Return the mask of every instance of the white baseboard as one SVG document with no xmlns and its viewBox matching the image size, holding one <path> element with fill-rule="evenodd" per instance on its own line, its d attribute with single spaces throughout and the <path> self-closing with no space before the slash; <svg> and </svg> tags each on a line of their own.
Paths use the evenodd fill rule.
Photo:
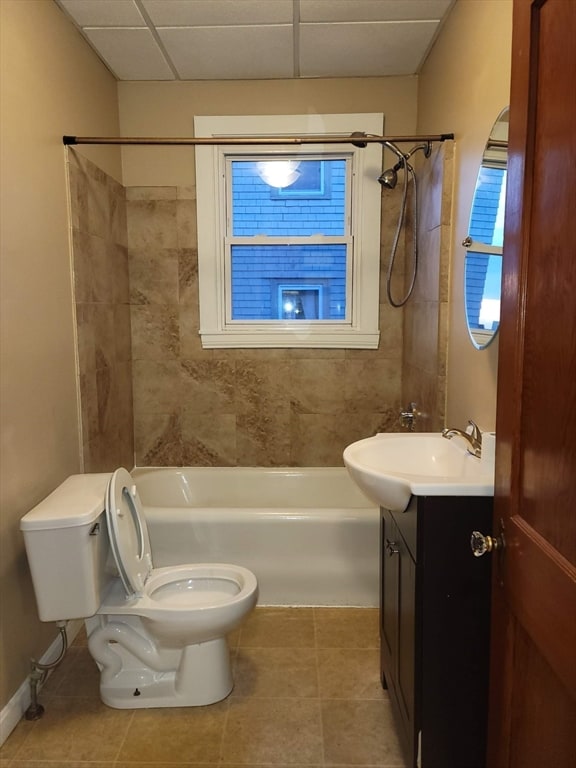
<svg viewBox="0 0 576 768">
<path fill-rule="evenodd" d="M 31 704 L 30 680 L 26 678 L 11 699 L 0 712 L 0 746 L 5 742 Z M 52 643 L 39 660 L 42 664 L 49 664 L 57 658 L 61 651 L 60 634 Z M 69 645 L 73 642 L 83 625 L 83 621 L 79 619 L 67 622 L 66 631 Z"/>
</svg>

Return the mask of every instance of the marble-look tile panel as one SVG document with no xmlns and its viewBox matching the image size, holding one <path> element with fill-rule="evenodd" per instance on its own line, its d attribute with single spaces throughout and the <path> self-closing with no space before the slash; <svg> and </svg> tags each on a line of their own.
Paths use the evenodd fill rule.
<svg viewBox="0 0 576 768">
<path fill-rule="evenodd" d="M 355 441 L 372 435 L 381 430 L 381 423 L 386 420 L 382 413 L 355 413 L 341 412 L 337 414 L 295 414 L 291 420 L 291 464 L 295 466 L 343 466 L 342 454 L 346 446 Z"/>
<path fill-rule="evenodd" d="M 111 266 L 111 256 L 108 245 L 104 239 L 81 231 L 73 230 L 73 255 L 74 289 L 76 302 L 110 302 L 112 298 L 113 283 L 110 278 Z"/>
<path fill-rule="evenodd" d="M 157 304 L 162 305 L 177 305 L 179 294 L 179 249 L 171 249 L 140 248 L 129 250 L 130 277 L 130 304 L 135 305 Z"/>
<path fill-rule="evenodd" d="M 418 154 L 416 169 L 418 180 L 418 199 L 420 232 L 424 232 L 440 225 L 442 213 L 442 198 L 444 155 L 442 145 L 436 144 L 433 149 L 430 158 L 426 159 L 422 153 Z"/>
<path fill-rule="evenodd" d="M 134 408 L 136 419 L 140 419 L 147 414 L 162 414 L 179 412 L 182 402 L 183 381 L 181 364 L 179 360 L 158 361 L 154 360 L 134 360 L 132 365 L 133 371 L 133 386 Z"/>
<path fill-rule="evenodd" d="M 173 186 L 155 186 L 151 187 L 128 187 L 124 190 L 127 202 L 140 201 L 157 201 L 155 200 L 170 201 L 175 200 L 177 196 L 177 188 Z"/>
<path fill-rule="evenodd" d="M 196 247 L 178 248 L 178 300 L 181 305 L 190 305 L 199 308 L 198 269 L 198 255 Z"/>
<path fill-rule="evenodd" d="M 134 437 L 136 460 L 136 466 L 183 466 L 182 432 L 179 414 L 175 413 L 166 413 L 164 414 L 141 414 L 135 421 L 135 433 Z"/>
<path fill-rule="evenodd" d="M 411 401 L 416 402 L 419 414 L 416 426 L 417 431 L 438 431 L 437 426 L 438 413 L 437 408 L 437 395 L 439 384 L 439 378 L 437 374 L 427 372 L 417 367 L 407 364 L 404 370 L 404 387 L 410 394 Z"/>
<path fill-rule="evenodd" d="M 197 226 L 196 203 L 195 199 L 186 198 L 182 199 L 180 197 L 177 201 L 176 212 L 178 239 L 178 244 L 180 248 L 195 248 L 197 244 Z"/>
<path fill-rule="evenodd" d="M 182 358 L 188 360 L 199 359 L 204 360 L 216 357 L 221 360 L 235 360 L 238 356 L 236 350 L 221 350 L 203 349 L 199 332 L 199 309 L 197 304 L 188 304 L 184 305 L 180 304 L 178 309 L 179 313 L 180 353 Z"/>
<path fill-rule="evenodd" d="M 82 462 L 85 471 L 105 471 L 124 461 L 131 468 L 134 454 L 131 361 L 132 357 L 129 300 L 129 282 L 125 193 L 121 185 L 77 152 L 68 150 L 68 165 L 70 191 L 75 307 L 78 353 L 78 371 L 82 432 Z"/>
<path fill-rule="evenodd" d="M 413 294 L 413 299 L 428 301 L 439 301 L 440 287 L 440 248 L 441 226 L 435 228 L 421 231 L 419 237 L 419 250 L 418 273 Z"/>
<path fill-rule="evenodd" d="M 134 251 L 142 248 L 155 249 L 178 248 L 177 207 L 176 201 L 171 199 L 146 199 L 144 200 L 128 200 L 127 205 L 128 238 L 130 250 Z"/>
<path fill-rule="evenodd" d="M 134 360 L 170 360 L 179 358 L 180 351 L 178 307 L 170 305 L 131 305 L 132 351 Z"/>
<path fill-rule="evenodd" d="M 180 391 L 182 410 L 187 413 L 213 414 L 236 413 L 236 398 L 237 394 L 236 377 L 236 366 L 235 362 L 214 359 L 202 360 L 181 360 L 181 369 L 182 385 Z"/>
<path fill-rule="evenodd" d="M 263 409 L 255 409 L 250 412 L 239 412 L 236 417 L 236 430 L 237 464 L 241 466 L 288 466 L 292 465 L 291 456 L 290 431 L 290 412 L 287 406 Z"/>
<path fill-rule="evenodd" d="M 184 412 L 181 417 L 182 449 L 182 461 L 184 466 L 235 466 L 237 462 L 236 429 L 236 414 L 216 413 L 210 413 L 202 414 L 198 413 Z"/>
<path fill-rule="evenodd" d="M 401 378 L 402 370 L 400 361 L 374 358 L 364 359 L 347 360 L 344 369 L 343 385 L 345 410 L 350 413 L 357 412 L 384 412 L 393 404 L 398 403 L 401 393 Z"/>
<path fill-rule="evenodd" d="M 343 390 L 346 371 L 347 361 L 339 359 L 335 360 L 325 359 L 305 359 L 292 362 L 289 367 L 285 368 L 286 375 L 282 383 L 289 395 L 291 407 L 299 413 L 336 414 L 346 408 L 346 398 Z"/>
<path fill-rule="evenodd" d="M 439 302 L 419 302 L 413 304 L 405 317 L 405 331 L 407 342 L 411 345 L 405 357 L 405 362 L 435 375 L 438 375 L 438 336 Z"/>
<path fill-rule="evenodd" d="M 115 337 L 115 342 L 114 346 L 116 363 L 124 363 L 131 362 L 132 358 L 131 331 L 131 313 L 129 305 L 117 303 L 112 308 Z"/>
</svg>

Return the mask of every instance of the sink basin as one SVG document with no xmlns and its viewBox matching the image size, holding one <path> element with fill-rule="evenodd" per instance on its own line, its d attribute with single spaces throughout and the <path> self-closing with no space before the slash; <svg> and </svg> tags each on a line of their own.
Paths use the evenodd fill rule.
<svg viewBox="0 0 576 768">
<path fill-rule="evenodd" d="M 344 450 L 343 459 L 352 479 L 366 495 L 379 505 L 396 512 L 405 510 L 412 496 L 492 496 L 494 491 L 494 476 L 493 467 L 484 465 L 482 461 L 467 452 L 465 442 L 459 438 L 447 439 L 438 433 L 380 433 L 374 436 L 353 443 Z"/>
</svg>

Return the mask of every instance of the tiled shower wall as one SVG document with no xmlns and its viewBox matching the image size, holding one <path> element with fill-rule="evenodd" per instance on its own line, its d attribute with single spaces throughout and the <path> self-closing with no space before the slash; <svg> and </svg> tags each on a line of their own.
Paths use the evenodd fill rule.
<svg viewBox="0 0 576 768">
<path fill-rule="evenodd" d="M 121 465 L 132 468 L 134 455 L 133 438 L 132 378 L 128 261 L 125 194 L 122 186 L 72 149 L 67 150 L 73 254 L 73 266 L 82 438 L 83 470 L 87 472 L 110 471 Z"/>
<path fill-rule="evenodd" d="M 397 430 L 401 395 L 402 311 L 381 305 L 381 340 L 379 350 L 288 350 L 282 349 L 202 350 L 199 333 L 195 188 L 158 187 L 148 188 L 127 188 L 127 201 L 133 364 L 136 465 L 341 466 L 343 450 L 348 443 L 379 431 Z M 396 223 L 398 194 L 386 192 L 383 198 L 383 252 L 387 255 Z"/>
<path fill-rule="evenodd" d="M 433 146 L 431 158 L 425 159 L 420 152 L 416 168 L 418 183 L 418 235 L 419 257 L 418 277 L 413 294 L 404 311 L 402 391 L 404 404 L 414 401 L 421 414 L 416 427 L 418 431 L 440 431 L 444 426 L 446 407 L 446 377 L 449 295 L 449 278 L 454 147 L 452 141 Z M 411 259 L 412 218 L 410 213 L 406 241 L 406 278 L 409 279 Z"/>
<path fill-rule="evenodd" d="M 438 430 L 444 420 L 450 207 L 452 147 L 439 148 L 419 167 L 420 267 L 414 296 L 402 311 L 381 303 L 379 350 L 203 350 L 199 331 L 195 189 L 170 187 L 124 188 L 72 149 L 68 150 L 84 470 L 105 472 L 118 466 L 211 465 L 297 466 L 341 465 L 345 445 L 377 431 L 397 431 L 399 407 L 414 399 L 423 415 L 417 429 Z M 385 275 L 400 206 L 401 184 L 393 191 L 383 190 L 381 296 L 385 303 Z M 396 297 L 402 294 L 404 259 L 401 238 L 392 291 Z"/>
</svg>

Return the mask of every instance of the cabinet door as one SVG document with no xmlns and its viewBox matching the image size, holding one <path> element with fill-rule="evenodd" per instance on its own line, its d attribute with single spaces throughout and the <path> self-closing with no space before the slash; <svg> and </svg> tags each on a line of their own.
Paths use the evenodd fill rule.
<svg viewBox="0 0 576 768">
<path fill-rule="evenodd" d="M 418 661 L 416 650 L 416 565 L 409 552 L 403 539 L 399 537 L 399 602 L 398 625 L 397 666 L 397 695 L 401 710 L 401 714 L 406 726 L 406 730 L 412 743 L 416 739 L 415 712 L 415 695 L 416 665 Z"/>
<path fill-rule="evenodd" d="M 395 686 L 396 674 L 396 662 L 398 650 L 399 587 L 400 581 L 398 531 L 390 513 L 386 510 L 382 510 L 381 525 L 381 595 L 380 620 L 382 673 L 383 683 L 386 686 Z"/>
</svg>

